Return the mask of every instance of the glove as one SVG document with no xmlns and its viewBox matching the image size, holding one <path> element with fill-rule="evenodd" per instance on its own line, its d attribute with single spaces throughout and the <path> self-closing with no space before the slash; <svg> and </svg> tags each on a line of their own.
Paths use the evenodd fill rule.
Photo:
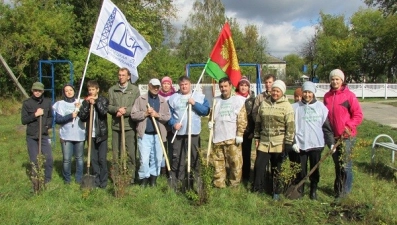
<svg viewBox="0 0 397 225">
<path fill-rule="evenodd" d="M 332 152 L 333 153 L 337 152 L 336 151 L 336 147 L 334 150 L 334 145 L 332 145 L 331 144 L 330 149 Z"/>
<path fill-rule="evenodd" d="M 211 130 L 212 130 L 213 126 L 213 122 L 208 122 L 208 129 Z"/>
<path fill-rule="evenodd" d="M 243 137 L 237 136 L 235 140 L 236 145 L 237 144 L 241 144 L 243 141 Z"/>
<path fill-rule="evenodd" d="M 296 153 L 300 153 L 300 152 L 299 148 L 297 144 L 293 144 L 292 147 L 292 148 Z"/>
</svg>

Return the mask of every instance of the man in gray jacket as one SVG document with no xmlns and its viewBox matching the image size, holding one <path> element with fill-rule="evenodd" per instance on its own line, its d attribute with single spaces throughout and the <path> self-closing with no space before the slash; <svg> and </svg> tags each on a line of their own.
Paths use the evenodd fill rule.
<svg viewBox="0 0 397 225">
<path fill-rule="evenodd" d="M 121 119 L 124 119 L 125 144 L 127 155 L 127 169 L 132 176 L 131 179 L 131 184 L 133 184 L 135 179 L 136 166 L 135 147 L 135 139 L 136 137 L 135 132 L 136 126 L 130 116 L 132 107 L 139 94 L 139 90 L 137 86 L 130 83 L 131 75 L 130 71 L 126 68 L 119 68 L 118 75 L 119 82 L 111 87 L 108 92 L 109 96 L 109 104 L 108 113 L 112 115 L 112 140 L 113 162 L 113 167 L 115 175 L 117 175 L 119 167 L 118 162 L 121 155 Z"/>
<path fill-rule="evenodd" d="M 165 125 L 171 117 L 167 101 L 162 96 L 158 95 L 161 83 L 158 79 L 151 79 L 148 86 L 149 92 L 138 97 L 135 102 L 132 109 L 131 116 L 132 120 L 137 121 L 138 145 L 140 163 L 140 167 L 138 173 L 142 186 L 146 186 L 150 180 L 150 186 L 156 186 L 156 180 L 160 173 L 161 163 L 163 155 L 161 144 L 166 138 L 167 133 Z M 159 133 L 157 131 L 156 126 L 154 123 L 153 118 L 155 118 Z M 149 103 L 150 107 L 147 107 Z"/>
</svg>

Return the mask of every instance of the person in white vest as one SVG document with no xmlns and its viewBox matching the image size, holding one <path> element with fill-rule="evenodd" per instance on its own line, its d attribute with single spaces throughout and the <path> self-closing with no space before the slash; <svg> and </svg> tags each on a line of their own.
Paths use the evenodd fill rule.
<svg viewBox="0 0 397 225">
<path fill-rule="evenodd" d="M 241 145 L 243 141 L 243 135 L 247 125 L 247 115 L 245 105 L 246 98 L 239 95 L 231 95 L 232 84 L 228 77 L 224 77 L 219 80 L 219 88 L 221 92 L 220 96 L 215 97 L 216 104 L 214 110 L 214 123 L 209 122 L 208 125 L 209 129 L 214 129 L 213 136 L 213 142 L 214 144 L 211 156 L 212 157 L 215 170 L 213 183 L 216 188 L 225 188 L 227 183 L 233 187 L 238 186 L 241 180 L 242 174 L 242 152 Z M 229 166 L 229 174 L 226 173 L 226 161 Z"/>
<path fill-rule="evenodd" d="M 182 76 L 178 80 L 180 90 L 171 96 L 168 101 L 171 114 L 171 117 L 168 123 L 172 128 L 173 133 L 177 132 L 173 145 L 172 160 L 170 176 L 172 179 L 172 186 L 176 189 L 177 183 L 182 184 L 186 177 L 186 159 L 188 148 L 188 113 L 184 114 L 188 107 L 188 103 L 192 105 L 191 144 L 191 169 L 194 173 L 196 180 L 199 176 L 199 160 L 198 155 L 199 141 L 199 137 L 201 130 L 201 117 L 209 114 L 210 107 L 208 101 L 202 93 L 198 92 L 192 94 L 190 77 Z"/>
<path fill-rule="evenodd" d="M 304 178 L 307 174 L 307 162 L 310 161 L 310 169 L 312 169 L 319 161 L 321 157 L 321 153 L 324 148 L 325 144 L 331 147 L 335 141 L 330 123 L 328 119 L 328 110 L 322 102 L 318 101 L 315 96 L 316 91 L 316 87 L 314 83 L 310 81 L 306 81 L 302 86 L 302 100 L 295 103 L 292 106 L 294 110 L 295 124 L 295 136 L 292 148 L 299 155 L 301 166 L 301 171 L 298 178 L 298 182 Z M 310 180 L 310 193 L 309 197 L 313 200 L 317 199 L 317 188 L 320 178 L 319 166 L 309 178 Z M 304 185 L 302 185 L 299 191 L 303 197 L 304 194 Z"/>
<path fill-rule="evenodd" d="M 75 91 L 72 85 L 68 84 L 63 87 L 63 100 L 58 101 L 53 105 L 53 109 L 55 113 L 55 123 L 61 125 L 59 133 L 63 156 L 63 170 L 62 172 L 65 185 L 66 184 L 70 184 L 71 180 L 71 170 L 72 156 L 74 155 L 76 162 L 76 172 L 75 181 L 80 184 L 83 174 L 83 168 L 84 166 L 83 155 L 85 136 L 85 127 L 83 123 L 78 116 L 78 109 L 81 105 L 80 101 L 76 102 L 75 95 Z"/>
</svg>

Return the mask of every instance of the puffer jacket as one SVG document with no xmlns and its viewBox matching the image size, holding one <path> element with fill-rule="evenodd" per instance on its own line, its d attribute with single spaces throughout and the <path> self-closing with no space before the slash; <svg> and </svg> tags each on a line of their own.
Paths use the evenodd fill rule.
<svg viewBox="0 0 397 225">
<path fill-rule="evenodd" d="M 247 125 L 244 134 L 245 135 L 247 136 L 254 133 L 255 123 L 255 121 L 252 115 L 253 114 L 253 110 L 255 99 L 255 93 L 252 91 L 251 90 L 250 96 L 246 99 L 245 103 L 245 107 L 247 115 Z"/>
<path fill-rule="evenodd" d="M 108 108 L 109 102 L 107 98 L 100 96 L 96 99 L 94 106 L 94 109 L 96 113 L 95 121 L 93 121 L 93 125 L 95 129 L 95 139 L 96 143 L 98 143 L 107 139 L 108 137 L 108 129 L 107 118 Z M 78 114 L 82 122 L 89 122 L 90 116 L 90 105 L 89 101 L 83 101 Z M 89 132 L 89 126 L 87 123 L 86 128 L 86 133 L 88 136 Z"/>
<path fill-rule="evenodd" d="M 323 98 L 324 105 L 328 108 L 329 112 L 328 117 L 335 137 L 340 137 L 343 135 L 346 139 L 349 134 L 345 133 L 345 127 L 350 131 L 350 136 L 355 137 L 357 134 L 357 126 L 362 123 L 363 118 L 363 114 L 361 108 L 357 99 L 354 93 L 350 91 L 346 85 L 343 85 L 340 89 L 336 90 L 332 89 L 324 95 L 324 100 Z"/>
<path fill-rule="evenodd" d="M 257 150 L 273 153 L 281 153 L 284 149 L 283 145 L 290 145 L 294 142 L 295 129 L 294 116 L 294 112 L 292 106 L 289 102 L 286 96 L 281 97 L 280 99 L 275 102 L 271 102 L 271 95 L 263 101 L 259 107 L 257 116 L 255 121 L 255 125 L 254 138 L 260 140 L 260 146 Z"/>
</svg>

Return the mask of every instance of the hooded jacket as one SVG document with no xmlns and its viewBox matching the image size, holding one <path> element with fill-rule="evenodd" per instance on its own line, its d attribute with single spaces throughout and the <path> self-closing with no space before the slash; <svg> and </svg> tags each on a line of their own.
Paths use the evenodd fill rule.
<svg viewBox="0 0 397 225">
<path fill-rule="evenodd" d="M 328 117 L 335 137 L 339 137 L 343 135 L 346 139 L 350 135 L 345 132 L 346 127 L 349 131 L 351 136 L 353 137 L 357 135 L 357 126 L 362 123 L 363 118 L 363 114 L 360 106 L 355 94 L 350 91 L 346 85 L 343 85 L 340 89 L 336 90 L 331 88 L 324 96 L 323 102 L 329 111 Z"/>
</svg>

